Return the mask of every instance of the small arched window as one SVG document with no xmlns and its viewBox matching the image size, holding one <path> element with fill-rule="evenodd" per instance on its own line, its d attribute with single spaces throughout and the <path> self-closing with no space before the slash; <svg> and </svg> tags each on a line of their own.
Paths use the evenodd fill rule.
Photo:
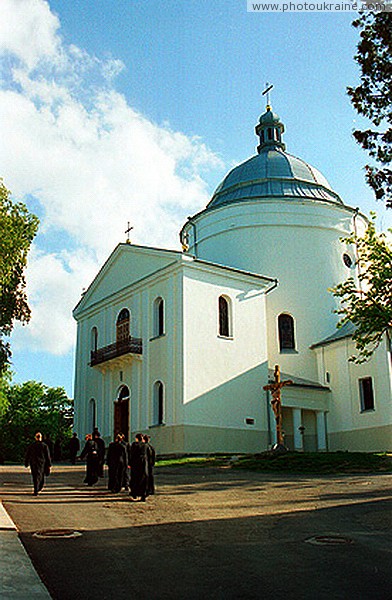
<svg viewBox="0 0 392 600">
<path fill-rule="evenodd" d="M 97 327 L 93 327 L 91 331 L 91 350 L 92 352 L 96 352 L 98 348 L 98 332 Z"/>
<path fill-rule="evenodd" d="M 153 325 L 154 329 L 153 333 L 155 337 L 164 335 L 165 331 L 164 324 L 164 302 L 163 298 L 159 297 L 154 302 L 154 312 Z"/>
<path fill-rule="evenodd" d="M 156 381 L 154 385 L 153 392 L 153 425 L 159 425 L 163 424 L 164 410 L 164 384 L 160 381 Z"/>
<path fill-rule="evenodd" d="M 128 309 L 124 308 L 120 312 L 117 319 L 116 326 L 116 341 L 121 342 L 128 339 L 130 335 L 130 313 Z"/>
<path fill-rule="evenodd" d="M 280 351 L 289 350 L 295 350 L 294 322 L 293 316 L 284 313 L 279 315 L 278 319 L 279 341 Z"/>
<path fill-rule="evenodd" d="M 271 140 L 273 139 L 273 130 L 272 128 L 268 128 L 268 139 Z"/>
<path fill-rule="evenodd" d="M 231 309 L 230 300 L 224 296 L 219 296 L 219 303 L 218 307 L 219 311 L 219 335 L 223 337 L 231 337 L 232 334 L 231 329 Z"/>
</svg>

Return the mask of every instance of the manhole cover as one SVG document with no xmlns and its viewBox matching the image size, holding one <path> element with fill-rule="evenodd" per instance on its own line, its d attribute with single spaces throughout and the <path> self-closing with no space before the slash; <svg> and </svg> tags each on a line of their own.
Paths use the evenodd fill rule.
<svg viewBox="0 0 392 600">
<path fill-rule="evenodd" d="M 33 536 L 41 539 L 60 538 L 73 538 L 78 537 L 82 535 L 81 533 L 72 529 L 47 529 L 45 530 L 41 530 L 34 532 Z"/>
<path fill-rule="evenodd" d="M 334 535 L 325 535 L 321 536 L 314 536 L 305 540 L 305 542 L 315 545 L 333 546 L 342 545 L 348 545 L 353 543 L 352 539 L 346 537 Z"/>
</svg>

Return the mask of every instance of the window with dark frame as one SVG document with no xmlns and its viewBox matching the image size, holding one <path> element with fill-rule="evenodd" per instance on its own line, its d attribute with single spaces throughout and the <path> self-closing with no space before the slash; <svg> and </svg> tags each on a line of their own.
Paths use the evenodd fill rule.
<svg viewBox="0 0 392 600">
<path fill-rule="evenodd" d="M 372 379 L 370 376 L 365 378 L 359 379 L 360 393 L 361 412 L 369 411 L 370 410 L 374 410 L 374 399 Z"/>
<path fill-rule="evenodd" d="M 96 425 L 96 402 L 94 398 L 91 398 L 89 402 L 89 417 L 91 430 L 92 432 Z"/>
<path fill-rule="evenodd" d="M 154 425 L 163 425 L 164 401 L 164 387 L 162 381 L 157 381 L 154 385 L 154 414 L 153 418 L 154 422 Z"/>
<path fill-rule="evenodd" d="M 229 305 L 228 300 L 223 296 L 219 296 L 219 335 L 223 337 L 229 337 L 230 335 L 229 310 Z"/>
<path fill-rule="evenodd" d="M 295 348 L 294 324 L 294 320 L 292 316 L 288 314 L 280 314 L 278 318 L 279 343 L 280 351 L 289 350 L 294 350 Z"/>
<path fill-rule="evenodd" d="M 160 297 L 155 300 L 154 305 L 154 336 L 158 337 L 164 335 L 165 331 L 164 330 L 164 300 Z"/>
<path fill-rule="evenodd" d="M 98 348 L 98 332 L 97 327 L 94 326 L 91 331 L 91 351 L 96 352 Z"/>
<path fill-rule="evenodd" d="M 124 308 L 120 312 L 117 319 L 116 326 L 116 342 L 120 342 L 128 339 L 130 335 L 130 313 L 128 309 Z"/>
</svg>

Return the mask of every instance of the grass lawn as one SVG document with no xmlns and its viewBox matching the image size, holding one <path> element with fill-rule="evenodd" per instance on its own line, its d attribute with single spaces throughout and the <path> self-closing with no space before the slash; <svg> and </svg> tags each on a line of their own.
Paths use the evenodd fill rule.
<svg viewBox="0 0 392 600">
<path fill-rule="evenodd" d="M 191 466 L 198 467 L 209 466 L 215 467 L 229 466 L 234 469 L 240 469 L 258 471 L 327 474 L 352 473 L 385 473 L 392 472 L 392 454 L 384 453 L 359 453 L 346 452 L 312 453 L 289 452 L 282 454 L 277 454 L 269 452 L 255 455 L 224 455 L 188 456 L 158 460 L 157 466 L 161 467 L 170 466 Z"/>
</svg>

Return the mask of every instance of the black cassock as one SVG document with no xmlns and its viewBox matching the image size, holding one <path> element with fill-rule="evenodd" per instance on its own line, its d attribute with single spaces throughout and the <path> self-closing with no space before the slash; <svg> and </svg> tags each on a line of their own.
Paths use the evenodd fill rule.
<svg viewBox="0 0 392 600">
<path fill-rule="evenodd" d="M 97 446 L 98 458 L 98 473 L 99 477 L 103 478 L 104 476 L 104 471 L 105 453 L 106 447 L 105 449 L 105 444 L 104 440 L 100 437 L 96 437 L 94 440 Z"/>
<path fill-rule="evenodd" d="M 87 440 L 83 450 L 80 456 L 81 461 L 86 457 L 86 474 L 84 482 L 90 486 L 94 484 L 98 481 L 98 475 L 99 463 L 98 450 L 96 442 L 92 440 Z"/>
<path fill-rule="evenodd" d="M 154 447 L 149 443 L 146 445 L 149 447 L 148 464 L 148 485 L 147 492 L 148 490 L 148 495 L 155 495 L 154 469 L 156 457 L 156 453 Z"/>
<path fill-rule="evenodd" d="M 76 456 L 80 449 L 80 442 L 78 438 L 76 437 L 72 437 L 69 442 L 69 452 L 72 465 L 76 463 Z"/>
<path fill-rule="evenodd" d="M 122 442 L 117 441 L 109 443 L 107 454 L 108 476 L 108 489 L 114 492 L 120 492 L 124 482 L 126 469 L 128 468 L 128 463 L 126 449 Z"/>
<path fill-rule="evenodd" d="M 132 497 L 140 497 L 145 498 L 148 494 L 148 470 L 150 450 L 149 446 L 143 442 L 134 442 L 131 444 L 130 455 L 131 479 L 130 484 Z"/>
<path fill-rule="evenodd" d="M 38 440 L 29 445 L 26 452 L 25 459 L 25 465 L 26 467 L 30 466 L 34 488 L 34 494 L 37 495 L 39 491 L 41 491 L 44 485 L 45 474 L 47 477 L 50 473 L 51 461 L 49 450 L 47 445 L 41 441 Z"/>
</svg>

